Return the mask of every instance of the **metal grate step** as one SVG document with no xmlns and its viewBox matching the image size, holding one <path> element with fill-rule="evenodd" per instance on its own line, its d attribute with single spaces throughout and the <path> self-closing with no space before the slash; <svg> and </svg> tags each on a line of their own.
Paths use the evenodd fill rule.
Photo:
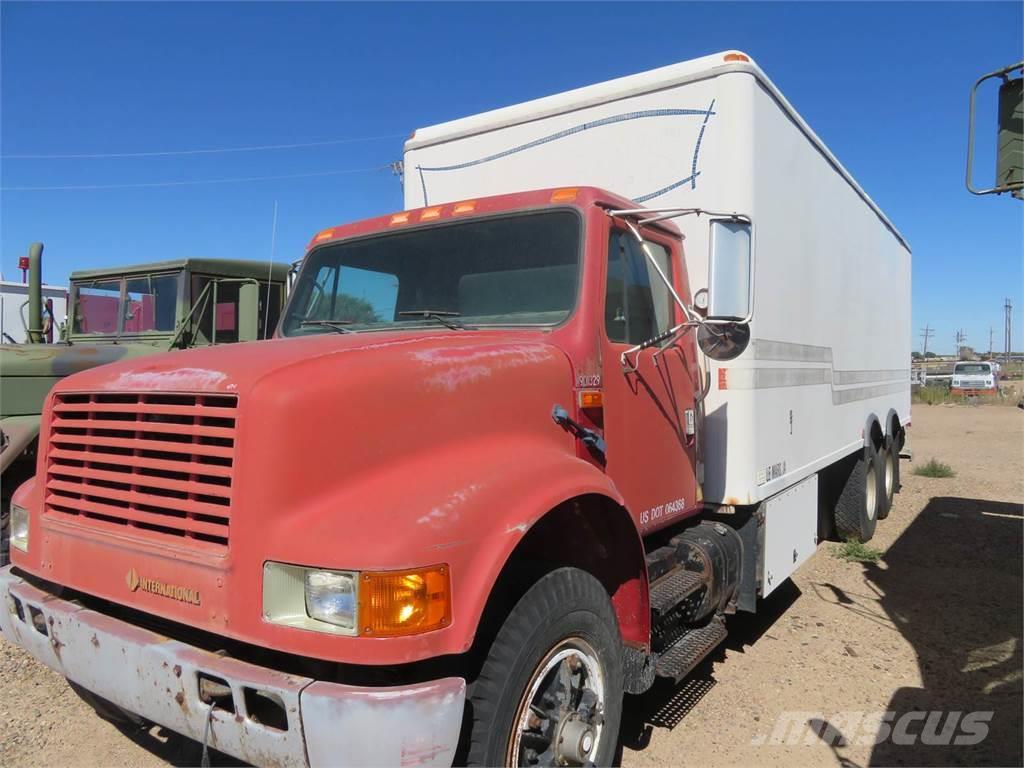
<svg viewBox="0 0 1024 768">
<path fill-rule="evenodd" d="M 725 639 L 727 632 L 724 621 L 721 617 L 715 617 L 705 626 L 689 631 L 663 653 L 659 657 L 656 663 L 656 675 L 660 677 L 671 678 L 678 682 L 702 660 L 705 656 Z"/>
<path fill-rule="evenodd" d="M 658 615 L 663 615 L 674 607 L 686 597 L 699 589 L 704 584 L 700 573 L 681 569 L 660 579 L 654 583 L 650 591 L 650 606 L 656 620 Z"/>
</svg>

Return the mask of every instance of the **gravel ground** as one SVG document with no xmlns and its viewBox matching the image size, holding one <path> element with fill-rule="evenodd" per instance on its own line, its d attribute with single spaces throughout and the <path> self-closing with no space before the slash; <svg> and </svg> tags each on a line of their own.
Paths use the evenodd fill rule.
<svg viewBox="0 0 1024 768">
<path fill-rule="evenodd" d="M 623 766 L 674 765 L 733 766 L 1022 765 L 1022 730 L 1022 533 L 1024 490 L 1024 414 L 1019 409 L 994 406 L 916 406 L 911 438 L 916 465 L 934 457 L 955 467 L 955 479 L 932 479 L 911 475 L 909 462 L 903 462 L 903 491 L 870 545 L 885 551 L 878 564 L 849 563 L 836 558 L 829 543 L 771 596 L 756 617 L 732 616 L 726 644 L 680 686 L 658 686 L 643 697 L 627 697 Z M 0 641 L 0 766 L 198 765 L 201 751 L 196 743 L 159 730 L 123 732 L 95 716 L 62 679 L 9 644 Z M 939 712 L 931 729 L 912 715 L 908 735 L 941 730 L 953 713 L 990 712 L 986 737 L 975 745 L 894 744 L 895 738 L 875 740 L 877 717 L 893 711 L 893 724 L 913 712 Z M 955 734 L 966 735 L 971 729 L 957 719 Z M 232 762 L 215 755 L 215 765 Z"/>
</svg>

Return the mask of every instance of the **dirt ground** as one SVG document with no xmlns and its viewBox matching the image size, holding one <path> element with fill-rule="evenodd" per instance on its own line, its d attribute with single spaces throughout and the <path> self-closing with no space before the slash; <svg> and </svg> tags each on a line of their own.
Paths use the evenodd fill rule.
<svg viewBox="0 0 1024 768">
<path fill-rule="evenodd" d="M 622 765 L 767 766 L 964 765 L 1018 766 L 1022 764 L 1022 621 L 1022 503 L 1024 499 L 1024 411 L 1013 407 L 915 406 L 910 441 L 916 465 L 936 457 L 957 471 L 955 479 L 914 477 L 910 462 L 902 462 L 903 492 L 870 544 L 885 551 L 878 564 L 847 563 L 832 555 L 835 545 L 825 544 L 788 584 L 776 590 L 756 617 L 731 616 L 726 644 L 680 686 L 657 686 L 643 697 L 627 697 Z M 124 733 L 95 716 L 62 679 L 9 644 L 0 642 L 0 766 L 150 766 L 199 764 L 198 744 L 159 730 Z M 942 724 L 974 744 L 929 745 L 916 735 L 943 731 Z M 876 739 L 878 719 L 892 711 L 890 726 L 906 720 L 905 738 Z M 960 715 L 980 711 L 981 730 L 969 728 Z M 939 713 L 929 729 L 924 723 L 927 712 Z"/>
</svg>

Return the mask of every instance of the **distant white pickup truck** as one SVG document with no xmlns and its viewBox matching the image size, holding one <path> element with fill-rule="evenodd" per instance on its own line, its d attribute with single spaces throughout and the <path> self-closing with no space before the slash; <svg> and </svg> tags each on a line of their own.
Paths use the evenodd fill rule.
<svg viewBox="0 0 1024 768">
<path fill-rule="evenodd" d="M 997 394 L 998 390 L 999 367 L 997 363 L 984 361 L 966 361 L 956 363 L 953 370 L 951 389 L 953 395 Z"/>
</svg>

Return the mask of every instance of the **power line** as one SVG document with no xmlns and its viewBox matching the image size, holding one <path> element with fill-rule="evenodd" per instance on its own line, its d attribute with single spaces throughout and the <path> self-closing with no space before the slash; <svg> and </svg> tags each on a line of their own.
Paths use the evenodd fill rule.
<svg viewBox="0 0 1024 768">
<path fill-rule="evenodd" d="M 0 187 L 1 192 L 24 191 L 50 191 L 65 190 L 70 191 L 172 187 L 211 184 L 220 184 L 259 181 L 323 177 L 389 170 L 391 164 L 382 166 L 293 174 L 189 180 L 97 185 L 16 186 Z"/>
<path fill-rule="evenodd" d="M 213 148 L 136 152 L 104 153 L 36 154 L 10 154 L 0 155 L 4 159 L 102 159 L 213 154 L 247 152 L 278 150 L 330 146 L 398 138 L 402 138 L 405 134 L 391 134 L 377 136 L 336 139 L 316 142 Z"/>
</svg>

